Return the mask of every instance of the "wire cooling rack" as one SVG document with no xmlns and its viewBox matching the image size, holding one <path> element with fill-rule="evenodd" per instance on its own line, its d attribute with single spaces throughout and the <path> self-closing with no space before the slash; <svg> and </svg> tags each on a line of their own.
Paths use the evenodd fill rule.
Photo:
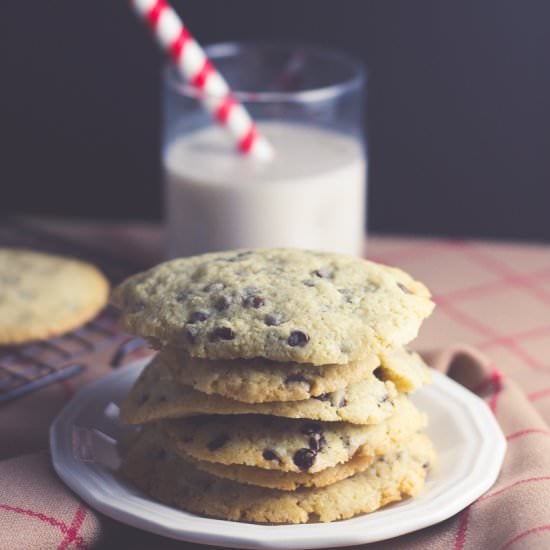
<svg viewBox="0 0 550 550">
<path fill-rule="evenodd" d="M 146 347 L 146 343 L 138 338 L 132 338 L 120 331 L 117 326 L 117 313 L 108 306 L 98 317 L 75 330 L 58 337 L 22 346 L 0 347 L 0 404 L 52 383 L 79 374 L 85 367 L 82 358 L 88 354 L 109 348 L 113 349 L 111 365 L 116 368 L 131 354 Z M 72 256 L 94 263 L 105 273 L 112 283 L 116 283 L 142 266 L 124 262 L 107 254 L 79 245 L 47 233 L 21 221 L 9 220 L 0 224 L 0 246 L 10 246 Z"/>
</svg>

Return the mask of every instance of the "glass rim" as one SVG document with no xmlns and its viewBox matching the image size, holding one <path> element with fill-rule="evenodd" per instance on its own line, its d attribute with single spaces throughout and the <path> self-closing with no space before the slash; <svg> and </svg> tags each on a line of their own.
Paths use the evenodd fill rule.
<svg viewBox="0 0 550 550">
<path fill-rule="evenodd" d="M 347 65 L 350 70 L 350 77 L 326 86 L 289 92 L 285 91 L 269 91 L 251 92 L 244 90 L 232 90 L 232 94 L 239 102 L 248 103 L 312 103 L 331 99 L 363 87 L 367 79 L 367 74 L 364 64 L 353 55 L 334 49 L 322 46 L 292 42 L 230 41 L 210 44 L 204 48 L 209 58 L 216 64 L 216 59 L 236 55 L 241 51 L 247 48 L 262 49 L 276 49 L 291 52 L 295 50 L 309 52 L 326 57 L 343 65 Z M 166 62 L 164 70 L 166 84 L 183 96 L 194 99 L 204 98 L 205 92 L 182 81 L 172 62 Z"/>
</svg>

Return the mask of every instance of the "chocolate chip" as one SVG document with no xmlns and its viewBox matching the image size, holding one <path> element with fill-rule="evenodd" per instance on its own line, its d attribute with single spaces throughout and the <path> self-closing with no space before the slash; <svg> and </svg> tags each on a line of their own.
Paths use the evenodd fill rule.
<svg viewBox="0 0 550 550">
<path fill-rule="evenodd" d="M 224 446 L 229 440 L 230 439 L 228 435 L 226 434 L 221 434 L 212 440 L 207 444 L 207 448 L 212 452 L 217 450 Z"/>
<path fill-rule="evenodd" d="M 345 434 L 341 434 L 343 435 L 340 435 L 340 439 L 345 447 L 348 448 L 351 446 L 351 443 L 349 435 Z"/>
<path fill-rule="evenodd" d="M 288 344 L 292 347 L 297 347 L 295 346 L 301 347 L 305 346 L 310 340 L 309 336 L 305 333 L 301 331 L 294 331 L 289 334 L 288 340 Z"/>
<path fill-rule="evenodd" d="M 232 300 L 229 296 L 222 295 L 215 300 L 214 305 L 217 310 L 220 311 L 227 309 L 232 302 Z"/>
<path fill-rule="evenodd" d="M 177 302 L 181 303 L 186 301 L 189 296 L 189 291 L 185 290 L 184 290 L 177 293 L 175 298 Z"/>
<path fill-rule="evenodd" d="M 342 342 L 340 346 L 340 349 L 342 353 L 347 354 L 351 353 L 351 352 L 353 349 L 353 344 L 349 342 Z"/>
<path fill-rule="evenodd" d="M 359 301 L 357 297 L 351 290 L 347 289 L 338 289 L 338 291 L 342 296 L 344 300 L 348 303 L 355 303 Z"/>
<path fill-rule="evenodd" d="M 378 379 L 382 381 L 385 381 L 383 375 L 383 368 L 380 366 L 373 371 L 374 376 Z"/>
<path fill-rule="evenodd" d="M 187 340 L 190 344 L 192 344 L 196 343 L 197 336 L 199 331 L 196 327 L 192 326 L 187 326 L 185 329 L 184 333 Z"/>
<path fill-rule="evenodd" d="M 262 454 L 263 458 L 268 461 L 276 460 L 280 463 L 280 458 L 276 452 L 270 449 L 265 449 Z"/>
<path fill-rule="evenodd" d="M 428 469 L 430 465 L 429 462 L 425 462 L 422 464 L 422 468 L 424 469 Z"/>
<path fill-rule="evenodd" d="M 286 377 L 284 383 L 287 385 L 294 383 L 307 383 L 310 388 L 311 386 L 307 380 L 303 375 L 296 373 L 292 374 L 291 374 Z"/>
<path fill-rule="evenodd" d="M 207 292 L 217 292 L 222 290 L 226 287 L 223 283 L 219 282 L 214 282 L 216 283 L 211 283 L 205 287 L 204 288 L 203 290 Z"/>
<path fill-rule="evenodd" d="M 333 273 L 331 269 L 325 268 L 314 270 L 312 274 L 320 278 L 329 278 L 331 277 Z"/>
<path fill-rule="evenodd" d="M 188 322 L 190 323 L 194 323 L 206 321 L 210 316 L 210 313 L 207 311 L 199 311 L 201 310 L 192 312 L 189 318 Z"/>
<path fill-rule="evenodd" d="M 324 431 L 322 426 L 318 423 L 307 423 L 302 427 L 301 432 L 302 433 L 306 435 L 319 434 L 319 435 L 323 434 Z"/>
<path fill-rule="evenodd" d="M 409 289 L 403 284 L 401 282 L 397 282 L 397 286 L 406 294 L 410 294 L 411 293 Z"/>
<path fill-rule="evenodd" d="M 303 471 L 307 470 L 314 464 L 316 456 L 316 452 L 308 448 L 301 448 L 294 454 L 293 459 L 294 464 Z"/>
<path fill-rule="evenodd" d="M 233 256 L 225 258 L 225 261 L 230 262 L 235 262 L 240 260 L 252 254 L 252 251 L 243 251 Z"/>
<path fill-rule="evenodd" d="M 316 285 L 315 281 L 311 280 L 304 280 L 303 283 L 305 286 L 310 287 L 314 287 Z"/>
<path fill-rule="evenodd" d="M 330 398 L 330 393 L 324 393 L 317 396 L 313 397 L 321 401 L 328 401 Z"/>
<path fill-rule="evenodd" d="M 326 440 L 324 436 L 320 434 L 314 434 L 309 438 L 308 442 L 309 448 L 313 451 L 318 452 L 322 450 L 326 443 Z"/>
<path fill-rule="evenodd" d="M 273 313 L 265 316 L 264 321 L 267 326 L 279 326 L 282 322 L 283 318 L 281 314 L 277 313 Z"/>
<path fill-rule="evenodd" d="M 235 338 L 235 334 L 233 330 L 229 327 L 216 327 L 210 334 L 210 341 L 221 340 L 231 340 Z"/>
<path fill-rule="evenodd" d="M 250 296 L 246 296 L 243 300 L 243 306 L 249 308 L 255 308 L 255 309 L 259 308 L 265 304 L 265 301 L 263 297 L 258 295 L 248 295 Z"/>
<path fill-rule="evenodd" d="M 338 408 L 342 408 L 347 406 L 348 403 L 345 397 L 342 397 L 339 403 L 338 404 Z"/>
</svg>

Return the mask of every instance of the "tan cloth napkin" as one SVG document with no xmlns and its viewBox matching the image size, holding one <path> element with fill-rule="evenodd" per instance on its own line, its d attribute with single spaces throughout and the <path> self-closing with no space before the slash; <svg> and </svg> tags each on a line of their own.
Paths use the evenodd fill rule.
<svg viewBox="0 0 550 550">
<path fill-rule="evenodd" d="M 550 431 L 547 420 L 543 419 L 514 383 L 492 367 L 484 357 L 468 347 L 456 347 L 430 356 L 432 365 L 480 395 L 494 412 L 508 441 L 508 450 L 502 471 L 495 485 L 483 496 L 461 513 L 435 526 L 399 538 L 368 546 L 385 549 L 446 549 L 550 548 Z M 43 451 L 0 461 L 0 549 L 22 549 L 123 548 L 188 549 L 203 548 L 196 544 L 175 542 L 116 523 L 95 512 L 79 500 L 54 474 L 47 451 Z M 32 418 L 46 417 L 57 401 L 90 379 L 104 374 L 106 370 L 97 369 L 68 384 L 53 386 L 0 408 L 0 431 L 3 455 L 17 455 L 23 449 L 28 450 L 32 447 L 31 440 L 23 434 L 16 438 L 14 428 L 8 429 L 5 423 L 16 424 L 20 432 L 28 430 L 32 422 L 28 415 L 17 418 L 33 404 Z M 46 438 L 33 434 L 32 440 L 42 446 Z M 6 434 L 13 434 L 11 442 Z"/>
</svg>

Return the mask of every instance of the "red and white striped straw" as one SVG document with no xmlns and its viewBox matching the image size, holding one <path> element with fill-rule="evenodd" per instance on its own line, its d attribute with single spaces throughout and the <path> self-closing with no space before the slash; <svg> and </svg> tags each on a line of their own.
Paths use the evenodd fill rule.
<svg viewBox="0 0 550 550">
<path fill-rule="evenodd" d="M 199 97 L 202 104 L 221 125 L 225 126 L 235 141 L 240 152 L 251 155 L 259 159 L 268 160 L 273 157 L 273 148 L 260 133 L 244 106 L 235 99 L 227 83 L 208 58 L 204 51 L 188 31 L 174 9 L 164 0 L 130 0 L 136 11 L 151 27 L 159 43 L 170 55 L 183 77 L 195 87 L 202 92 Z"/>
</svg>

